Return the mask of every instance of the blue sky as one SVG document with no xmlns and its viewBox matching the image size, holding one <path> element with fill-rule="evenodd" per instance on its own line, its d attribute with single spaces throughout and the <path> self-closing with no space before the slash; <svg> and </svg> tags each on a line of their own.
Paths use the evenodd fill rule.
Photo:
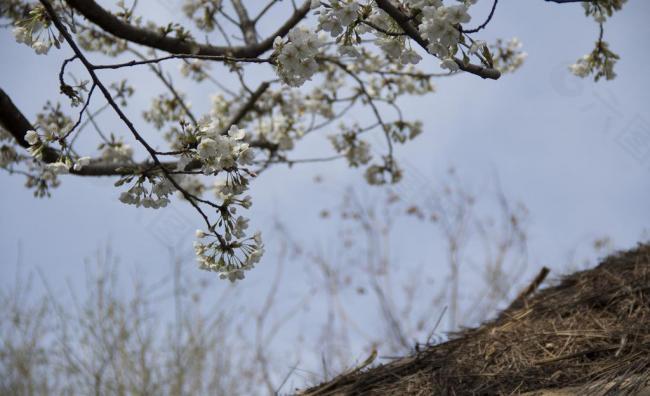
<svg viewBox="0 0 650 396">
<path fill-rule="evenodd" d="M 650 57 L 645 44 L 650 38 L 650 2 L 632 1 L 606 25 L 605 38 L 621 57 L 616 67 L 618 75 L 615 81 L 597 83 L 569 75 L 567 66 L 592 48 L 598 32 L 596 24 L 584 17 L 580 4 L 557 5 L 538 0 L 500 2 L 495 17 L 480 38 L 486 39 L 519 37 L 529 55 L 522 69 L 497 81 L 482 80 L 470 74 L 436 80 L 437 94 L 404 101 L 404 112 L 424 122 L 424 133 L 412 143 L 399 148 L 397 156 L 407 167 L 401 190 L 418 195 L 422 188 L 435 187 L 449 165 L 456 167 L 464 183 L 480 188 L 497 175 L 505 193 L 528 206 L 531 216 L 530 237 L 531 273 L 544 264 L 560 270 L 568 251 L 598 236 L 610 236 L 618 248 L 631 247 L 648 233 L 650 225 L 650 82 L 647 72 Z M 215 277 L 193 268 L 191 245 L 194 230 L 202 224 L 186 203 L 175 201 L 170 208 L 156 211 L 140 210 L 121 204 L 111 180 L 66 177 L 50 199 L 35 199 L 23 185 L 23 178 L 0 173 L 0 286 L 11 285 L 18 265 L 22 272 L 39 268 L 54 287 L 63 290 L 67 279 L 75 285 L 83 281 L 83 261 L 109 242 L 120 259 L 123 272 L 154 278 L 168 274 L 170 263 L 169 245 L 187 261 L 186 272 L 214 283 L 216 289 L 224 287 Z M 290 169 L 282 165 L 262 175 L 253 185 L 254 206 L 251 213 L 253 227 L 263 230 L 270 251 L 266 260 L 246 278 L 246 296 L 254 298 L 257 285 L 265 285 L 273 269 L 278 240 L 273 231 L 274 220 L 279 219 L 308 246 L 335 240 L 337 225 L 318 219 L 319 210 L 339 202 L 343 188 L 364 183 L 361 173 L 337 163 L 304 165 Z M 47 99 L 56 99 L 58 66 L 68 50 L 54 51 L 51 57 L 37 56 L 25 46 L 15 44 L 9 30 L 0 31 L 0 42 L 4 55 L 0 60 L 0 85 L 29 117 L 34 115 Z M 310 137 L 300 144 L 294 157 L 332 153 L 323 135 Z M 159 88 L 150 89 L 144 75 L 134 74 L 143 91 L 134 98 L 130 113 L 137 116 L 137 103 L 146 103 L 148 95 L 163 91 Z M 154 18 L 165 21 L 173 16 L 165 6 L 151 11 Z M 481 20 L 489 5 L 482 0 L 475 13 L 475 21 Z M 207 94 L 199 89 L 193 102 L 199 107 Z M 121 126 L 107 116 L 107 129 L 121 130 Z M 419 236 L 405 233 L 398 237 L 409 241 Z M 312 183 L 316 175 L 323 176 L 323 184 Z M 645 136 L 645 140 L 632 141 L 633 136 Z M 404 250 L 405 258 L 416 253 Z M 90 148 L 91 141 L 80 143 Z"/>
</svg>

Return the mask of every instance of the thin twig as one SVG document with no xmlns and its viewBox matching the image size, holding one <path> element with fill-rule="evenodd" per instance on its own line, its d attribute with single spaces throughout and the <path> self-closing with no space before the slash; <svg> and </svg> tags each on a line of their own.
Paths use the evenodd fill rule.
<svg viewBox="0 0 650 396">
<path fill-rule="evenodd" d="M 271 58 L 258 58 L 236 57 L 221 55 L 207 55 L 185 54 L 175 54 L 163 57 L 138 61 L 134 60 L 127 62 L 115 64 L 97 65 L 92 66 L 93 70 L 110 69 L 119 69 L 119 68 L 158 63 L 168 60 L 175 59 L 195 59 L 219 61 L 229 62 L 264 63 L 272 63 Z"/>
<path fill-rule="evenodd" d="M 494 15 L 498 0 L 494 0 L 491 10 L 487 18 L 484 23 L 483 23 L 476 28 L 467 30 L 460 28 L 461 33 L 475 33 L 485 28 L 489 23 Z"/>
</svg>

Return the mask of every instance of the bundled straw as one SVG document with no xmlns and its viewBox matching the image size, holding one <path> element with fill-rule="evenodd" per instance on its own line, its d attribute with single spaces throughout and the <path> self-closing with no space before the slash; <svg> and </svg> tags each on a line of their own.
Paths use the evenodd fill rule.
<svg viewBox="0 0 650 396">
<path fill-rule="evenodd" d="M 641 244 L 636 249 L 607 257 L 597 268 L 566 276 L 555 286 L 544 289 L 531 296 L 523 295 L 496 319 L 477 328 L 454 334 L 448 342 L 428 347 L 413 355 L 365 371 L 355 370 L 301 393 L 305 395 L 491 395 L 495 394 L 560 395 L 650 395 L 650 244 Z"/>
</svg>

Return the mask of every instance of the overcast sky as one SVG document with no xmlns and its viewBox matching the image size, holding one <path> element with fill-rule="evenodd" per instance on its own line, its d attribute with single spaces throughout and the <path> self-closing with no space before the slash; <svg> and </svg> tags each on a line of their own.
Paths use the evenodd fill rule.
<svg viewBox="0 0 650 396">
<path fill-rule="evenodd" d="M 528 206 L 531 215 L 530 236 L 531 272 L 544 264 L 559 269 L 571 248 L 607 234 L 619 248 L 631 247 L 649 233 L 650 216 L 650 82 L 647 71 L 650 60 L 647 43 L 650 38 L 650 1 L 631 1 L 606 25 L 605 38 L 622 59 L 616 64 L 617 80 L 596 82 L 571 76 L 566 66 L 591 49 L 598 33 L 596 24 L 584 17 L 580 4 L 557 5 L 539 0 L 500 1 L 495 17 L 480 38 L 486 39 L 520 37 L 529 56 L 521 70 L 497 81 L 483 80 L 470 74 L 436 80 L 437 93 L 404 102 L 405 113 L 424 122 L 424 133 L 412 143 L 399 148 L 397 155 L 407 166 L 403 189 L 417 193 L 424 186 L 434 187 L 448 166 L 456 167 L 464 184 L 481 187 L 496 174 L 506 194 Z M 75 284 L 82 279 L 83 261 L 109 242 L 120 259 L 125 272 L 154 277 L 168 272 L 170 244 L 187 259 L 187 269 L 223 288 L 213 275 L 194 271 L 191 250 L 193 232 L 202 222 L 183 201 L 161 211 L 141 210 L 121 204 L 110 179 L 90 179 L 67 176 L 49 199 L 34 199 L 21 177 L 0 173 L 0 286 L 13 283 L 17 262 L 24 269 L 40 268 L 52 285 L 62 288 L 67 278 Z M 247 278 L 248 286 L 264 284 L 273 271 L 273 256 L 278 242 L 273 233 L 273 220 L 278 218 L 308 245 L 335 238 L 338 225 L 318 219 L 319 210 L 340 201 L 340 193 L 346 186 L 364 183 L 360 171 L 347 169 L 343 164 L 314 164 L 288 169 L 282 165 L 262 175 L 253 185 L 252 227 L 261 229 L 271 253 Z M 37 56 L 25 46 L 15 44 L 9 29 L 1 30 L 0 85 L 28 117 L 33 117 L 47 99 L 57 99 L 57 67 L 70 50 L 52 51 L 52 56 Z M 301 142 L 294 157 L 332 153 L 323 136 Z M 161 20 L 172 18 L 173 2 L 169 1 L 148 15 Z M 133 103 L 147 103 L 147 97 L 163 90 L 144 85 Z M 475 20 L 481 20 L 489 4 L 484 4 L 474 12 Z M 107 119 L 109 130 L 123 131 L 120 125 Z M 198 91 L 192 101 L 208 100 L 204 91 Z M 418 237 L 405 232 L 399 235 L 407 241 Z M 321 175 L 324 183 L 313 184 L 314 176 Z M 137 116 L 137 106 L 129 111 Z"/>
</svg>

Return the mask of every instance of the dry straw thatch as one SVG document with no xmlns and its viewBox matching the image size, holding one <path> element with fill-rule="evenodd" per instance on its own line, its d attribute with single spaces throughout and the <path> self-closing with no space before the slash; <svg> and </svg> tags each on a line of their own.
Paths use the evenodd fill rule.
<svg viewBox="0 0 650 396">
<path fill-rule="evenodd" d="M 305 395 L 504 395 L 516 394 L 537 395 L 650 395 L 650 243 L 645 243 L 632 250 L 609 256 L 598 267 L 566 276 L 555 286 L 544 289 L 529 297 L 515 302 L 496 319 L 476 328 L 454 334 L 448 342 L 427 347 L 412 355 L 366 370 L 353 370 L 331 381 L 299 393 Z"/>
</svg>

